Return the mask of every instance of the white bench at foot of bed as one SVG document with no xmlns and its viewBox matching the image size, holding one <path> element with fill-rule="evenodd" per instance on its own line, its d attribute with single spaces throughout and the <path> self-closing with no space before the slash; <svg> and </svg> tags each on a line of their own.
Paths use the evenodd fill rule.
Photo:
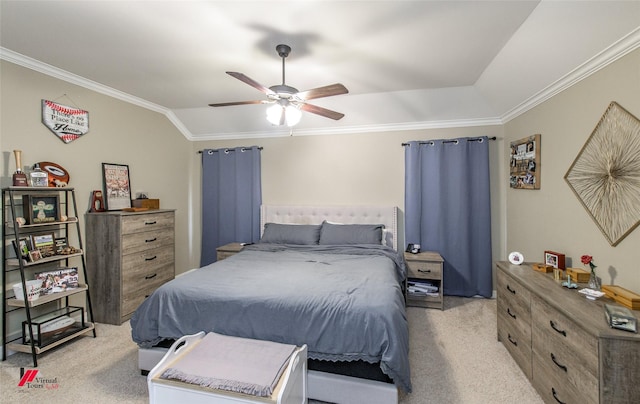
<svg viewBox="0 0 640 404">
<path fill-rule="evenodd" d="M 394 384 L 375 381 L 317 371 L 309 370 L 307 374 L 307 392 L 308 398 L 332 403 L 347 404 L 359 404 L 363 403 L 374 404 L 398 404 L 398 391 Z M 156 366 L 163 358 L 167 352 L 167 348 L 138 349 L 138 365 L 141 372 L 148 372 Z"/>
<path fill-rule="evenodd" d="M 224 390 L 209 388 L 179 380 L 161 378 L 162 374 L 168 369 L 175 367 L 186 360 L 188 355 L 194 356 L 189 352 L 205 338 L 205 332 L 186 336 L 177 340 L 166 352 L 162 359 L 152 368 L 147 377 L 150 404 L 173 404 L 182 402 L 192 404 L 307 404 L 307 346 L 297 347 L 286 361 L 286 367 L 270 396 L 265 397 Z M 264 365 L 260 360 L 256 362 L 266 375 L 271 375 L 274 368 L 269 364 Z M 278 358 L 279 356 L 265 347 L 268 354 L 261 358 Z M 239 353 L 237 347 L 238 343 L 234 341 L 235 345 L 225 345 L 230 351 Z M 250 383 L 254 380 L 272 380 L 268 378 L 259 377 L 256 379 L 248 378 L 245 383 Z M 282 362 L 276 362 L 277 368 L 281 366 Z M 191 365 L 194 359 L 189 358 Z M 241 389 L 237 391 L 246 391 Z"/>
</svg>

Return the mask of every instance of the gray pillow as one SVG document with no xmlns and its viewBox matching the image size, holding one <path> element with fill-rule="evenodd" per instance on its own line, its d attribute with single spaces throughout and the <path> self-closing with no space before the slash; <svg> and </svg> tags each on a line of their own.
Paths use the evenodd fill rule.
<svg viewBox="0 0 640 404">
<path fill-rule="evenodd" d="M 382 238 L 382 231 L 385 225 L 379 224 L 333 224 L 325 221 L 322 225 L 320 236 L 319 244 L 324 245 L 364 244 L 381 244 Z"/>
<path fill-rule="evenodd" d="M 321 225 L 297 225 L 287 224 L 265 223 L 264 231 L 261 239 L 261 243 L 286 244 L 311 245 L 317 245 L 319 241 Z"/>
</svg>

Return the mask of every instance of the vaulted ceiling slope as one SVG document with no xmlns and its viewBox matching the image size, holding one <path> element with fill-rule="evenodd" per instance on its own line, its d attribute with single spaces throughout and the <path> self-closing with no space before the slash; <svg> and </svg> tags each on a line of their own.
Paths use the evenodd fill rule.
<svg viewBox="0 0 640 404">
<path fill-rule="evenodd" d="M 263 93 L 227 75 L 225 71 L 241 72 L 267 87 L 281 83 L 281 61 L 274 48 L 281 42 L 293 47 L 287 62 L 286 83 L 302 90 L 340 82 L 349 89 L 349 94 L 314 100 L 315 105 L 346 113 L 338 122 L 305 112 L 294 134 L 346 133 L 461 126 L 501 124 L 625 54 L 640 46 L 640 1 L 591 0 L 453 1 L 406 0 L 374 1 L 21 1 L 1 0 L 0 42 L 2 59 L 165 113 L 188 139 L 199 140 L 285 135 L 290 132 L 266 123 L 264 104 L 211 108 L 206 104 L 261 99 Z"/>
</svg>

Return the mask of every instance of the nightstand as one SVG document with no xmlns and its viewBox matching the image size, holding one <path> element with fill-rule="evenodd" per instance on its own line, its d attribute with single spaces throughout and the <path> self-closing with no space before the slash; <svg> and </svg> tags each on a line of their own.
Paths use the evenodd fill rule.
<svg viewBox="0 0 640 404">
<path fill-rule="evenodd" d="M 408 253 L 404 252 L 404 256 L 407 263 L 407 284 L 405 288 L 407 295 L 406 302 L 407 306 L 412 306 L 444 309 L 443 288 L 443 258 L 436 252 L 427 251 L 416 254 Z M 437 291 L 431 293 L 425 294 L 418 292 L 412 292 L 408 286 L 414 284 L 419 288 L 422 286 L 431 285 L 437 287 Z"/>
<path fill-rule="evenodd" d="M 221 246 L 216 249 L 217 255 L 217 261 L 220 261 L 233 255 L 236 254 L 242 250 L 244 246 L 240 243 L 230 243 L 223 246 Z"/>
</svg>

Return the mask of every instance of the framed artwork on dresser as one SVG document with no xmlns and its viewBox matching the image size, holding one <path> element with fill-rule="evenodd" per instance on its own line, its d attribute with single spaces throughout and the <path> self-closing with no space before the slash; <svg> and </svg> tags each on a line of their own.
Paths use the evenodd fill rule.
<svg viewBox="0 0 640 404">
<path fill-rule="evenodd" d="M 103 173 L 103 181 L 106 210 L 121 210 L 127 208 L 131 208 L 131 191 L 129 171 L 128 165 L 106 163 L 102 163 Z"/>
</svg>

